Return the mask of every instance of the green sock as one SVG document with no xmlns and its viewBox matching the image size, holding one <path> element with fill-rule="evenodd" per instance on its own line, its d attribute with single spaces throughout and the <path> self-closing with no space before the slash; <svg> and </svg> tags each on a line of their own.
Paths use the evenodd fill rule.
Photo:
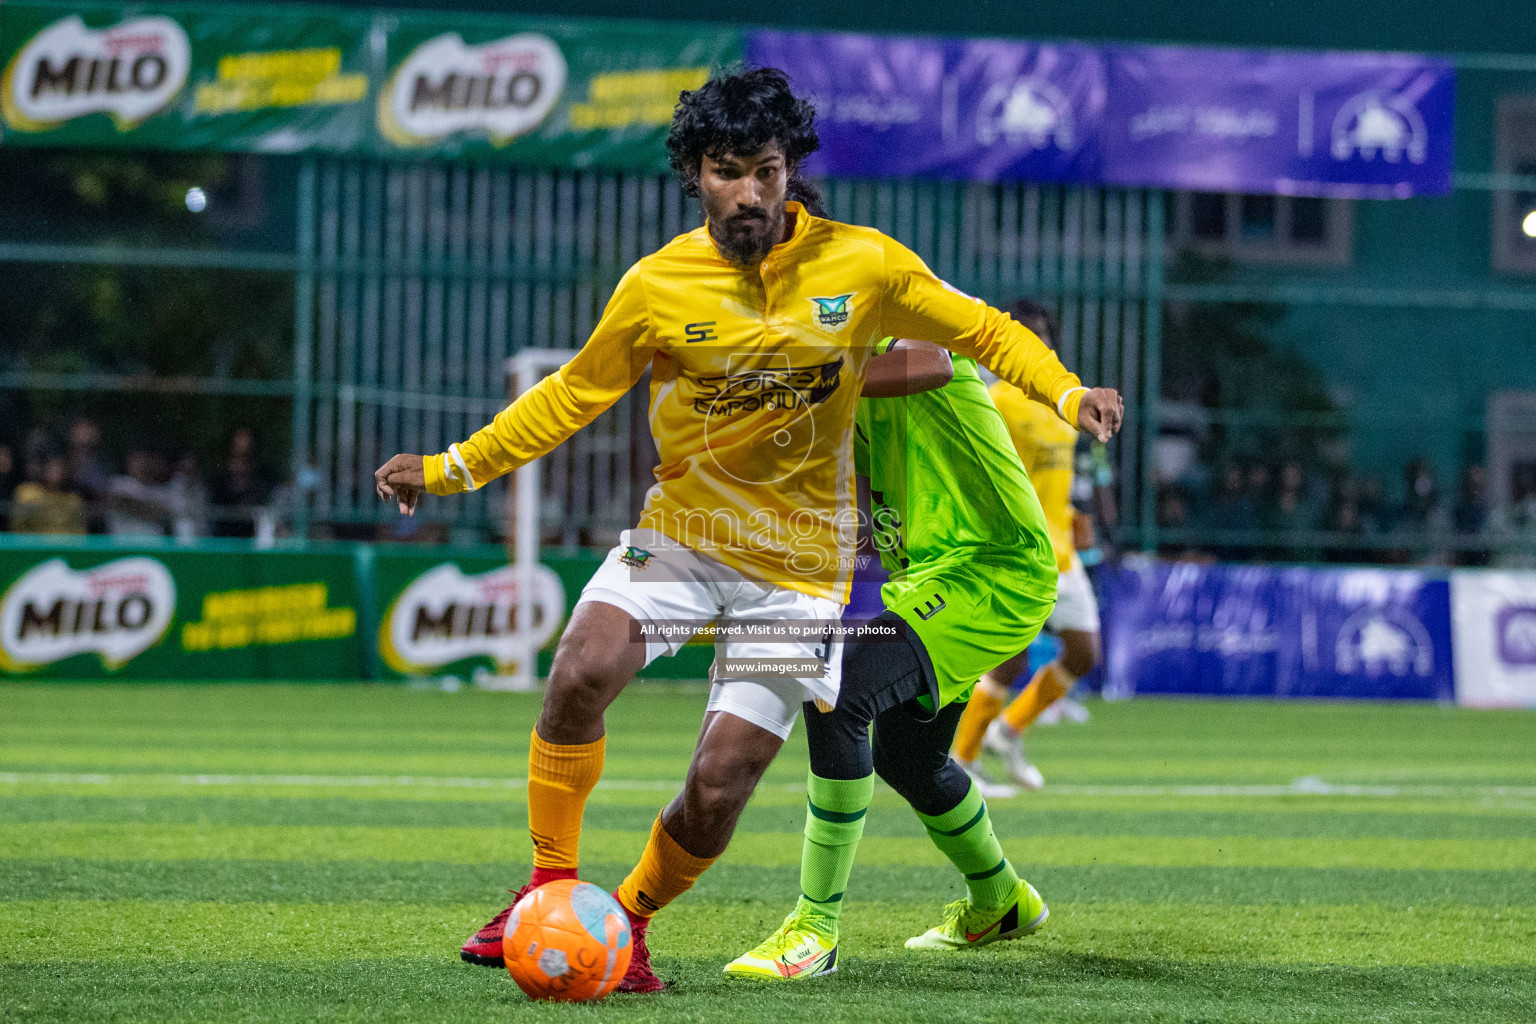
<svg viewBox="0 0 1536 1024">
<path fill-rule="evenodd" d="M 835 939 L 844 895 L 874 789 L 874 775 L 852 780 L 828 780 L 811 773 L 808 777 L 808 807 L 802 856 L 801 875 L 802 902 L 813 906 L 818 927 L 828 938 Z"/>
<path fill-rule="evenodd" d="M 972 903 L 979 907 L 998 907 L 1011 896 L 1020 879 L 1005 857 L 995 836 L 985 803 L 974 783 L 961 802 L 952 810 L 937 816 L 918 814 L 934 844 L 964 875 Z"/>
</svg>

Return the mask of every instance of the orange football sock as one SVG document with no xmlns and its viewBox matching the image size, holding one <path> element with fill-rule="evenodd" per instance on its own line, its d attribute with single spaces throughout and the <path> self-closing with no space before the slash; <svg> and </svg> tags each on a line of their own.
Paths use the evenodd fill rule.
<svg viewBox="0 0 1536 1024">
<path fill-rule="evenodd" d="M 585 801 L 600 777 L 604 763 L 605 737 L 588 744 L 556 745 L 543 740 L 534 730 L 529 754 L 528 807 L 529 828 L 534 847 L 534 869 L 554 869 L 574 872 L 578 863 L 578 849 Z"/>
<path fill-rule="evenodd" d="M 977 684 L 959 722 L 953 746 L 953 753 L 956 758 L 968 762 L 977 760 L 987 728 L 1003 709 L 1004 701 L 989 689 Z"/>
<path fill-rule="evenodd" d="M 1068 692 L 1076 680 L 1065 672 L 1054 660 L 1039 670 L 1020 694 L 1003 712 L 1003 720 L 1016 732 L 1021 732 L 1030 724 L 1049 706 Z"/>
<path fill-rule="evenodd" d="M 634 916 L 648 918 L 691 888 L 697 880 L 718 858 L 702 858 L 686 853 L 666 831 L 658 814 L 640 861 L 620 886 L 616 894 L 619 902 Z"/>
</svg>

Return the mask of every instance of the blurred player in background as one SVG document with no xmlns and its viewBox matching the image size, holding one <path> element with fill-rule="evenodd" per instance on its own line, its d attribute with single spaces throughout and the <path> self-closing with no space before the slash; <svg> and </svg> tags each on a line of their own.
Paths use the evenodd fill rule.
<svg viewBox="0 0 1536 1024">
<path fill-rule="evenodd" d="M 1117 533 L 1118 513 L 1115 502 L 1114 475 L 1106 443 L 1094 440 L 1078 446 L 1072 495 L 1074 544 L 1078 558 L 1088 573 L 1090 581 L 1094 580 L 1096 567 L 1118 558 L 1113 539 Z M 1088 708 L 1070 693 L 1046 708 L 1035 721 L 1039 726 L 1052 725 L 1063 720 L 1084 724 L 1091 718 Z M 1000 728 L 989 728 L 989 737 L 996 745 Z M 1059 650 L 1059 642 L 1050 652 L 1041 652 L 1041 657 L 1053 657 Z M 1087 686 L 1089 677 L 1084 676 L 1075 689 L 1080 692 Z"/>
<path fill-rule="evenodd" d="M 1039 716 L 1070 693 L 1077 680 L 1088 674 L 1100 660 L 1100 624 L 1096 598 L 1078 550 L 1079 539 L 1090 540 L 1091 522 L 1080 516 L 1073 504 L 1077 430 L 1013 386 L 1001 380 L 991 388 L 991 395 L 1044 509 L 1060 577 L 1056 605 L 1045 627 L 1058 636 L 1062 647 L 1057 657 L 1037 671 L 1022 692 L 1008 704 L 1009 685 L 1028 665 L 1027 650 L 983 676 L 958 727 L 953 755 L 972 776 L 987 784 L 978 759 L 983 745 L 1003 758 L 1009 779 L 1026 789 L 1037 790 L 1044 785 L 1043 776 L 1025 755 L 1022 733 Z M 1010 315 L 1031 329 L 1047 344 L 1055 347 L 1055 324 L 1049 312 L 1039 304 L 1023 298 L 1009 308 Z"/>
<path fill-rule="evenodd" d="M 710 623 L 798 623 L 794 642 L 719 641 L 707 712 L 683 792 L 659 814 L 639 863 L 616 893 L 631 918 L 635 947 L 622 991 L 656 991 L 665 986 L 651 971 L 644 933 L 651 916 L 689 888 L 725 849 L 744 806 L 793 725 L 807 693 L 832 705 L 838 701 L 842 668 L 839 643 L 809 627 L 835 625 L 848 598 L 856 538 L 852 456 L 855 409 L 871 349 L 889 332 L 932 341 L 978 359 L 1052 406 L 1059 414 L 1106 439 L 1118 428 L 1124 408 L 1114 390 L 1085 388 L 1027 328 L 945 285 L 911 251 L 878 232 L 814 217 L 785 195 L 799 163 L 819 146 L 811 104 L 794 96 L 782 71 L 758 69 L 714 79 L 679 99 L 667 144 L 673 165 L 704 208 L 707 223 L 639 261 L 620 281 L 591 339 L 566 365 L 524 394 L 473 437 L 435 456 L 396 455 L 375 473 L 379 495 L 409 513 L 421 493 L 464 493 L 549 452 L 623 396 L 651 368 L 650 421 L 661 461 L 638 528 L 624 534 L 583 591 L 558 646 L 529 754 L 528 812 L 535 864 L 527 888 L 576 875 L 583 808 L 603 769 L 605 710 L 641 668 Z M 500 964 L 506 908 L 463 945 L 462 956 L 473 963 Z M 726 662 L 775 656 L 816 663 L 818 671 L 790 677 L 731 671 Z"/>
</svg>

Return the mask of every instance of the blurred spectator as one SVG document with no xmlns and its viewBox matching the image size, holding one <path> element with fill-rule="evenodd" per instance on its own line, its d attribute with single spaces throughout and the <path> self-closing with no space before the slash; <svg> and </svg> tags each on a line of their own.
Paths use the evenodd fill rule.
<svg viewBox="0 0 1536 1024">
<path fill-rule="evenodd" d="M 1159 529 L 1178 530 L 1186 528 L 1190 523 L 1189 503 L 1182 487 L 1178 485 L 1169 485 L 1159 491 L 1156 510 Z"/>
<path fill-rule="evenodd" d="M 1115 474 L 1104 443 L 1096 441 L 1080 448 L 1076 454 L 1072 499 L 1076 508 L 1086 510 L 1087 532 L 1094 537 L 1091 546 L 1079 552 L 1085 564 L 1090 567 L 1103 561 L 1117 559 L 1118 510 L 1116 504 Z"/>
<path fill-rule="evenodd" d="M 1508 525 L 1520 531 L 1536 530 L 1536 463 L 1522 463 L 1515 466 L 1511 484 L 1511 502 L 1508 518 Z"/>
<path fill-rule="evenodd" d="M 1411 461 L 1404 469 L 1404 502 L 1395 523 L 1396 530 L 1414 536 L 1410 549 L 1391 561 L 1420 561 L 1432 564 L 1445 564 L 1451 561 L 1450 553 L 1440 546 L 1450 536 L 1451 514 L 1442 501 L 1435 470 L 1429 460 L 1421 456 Z"/>
<path fill-rule="evenodd" d="M 1268 557 L 1277 560 L 1317 561 L 1320 553 L 1315 546 L 1298 544 L 1295 535 L 1314 530 L 1318 524 L 1317 511 L 1306 489 L 1306 479 L 1301 466 L 1293 461 L 1284 464 L 1281 468 L 1274 497 L 1266 505 L 1263 520 L 1264 528 L 1286 536 L 1280 537 L 1283 546 L 1271 550 Z"/>
<path fill-rule="evenodd" d="M 1159 436 L 1154 451 L 1154 473 L 1157 480 L 1162 483 L 1196 484 L 1206 469 L 1201 465 L 1198 441 L 1187 434 L 1165 433 Z M 1078 479 L 1082 479 L 1082 467 L 1079 467 Z"/>
<path fill-rule="evenodd" d="M 1247 474 L 1247 491 L 1251 502 L 1258 508 L 1266 507 L 1270 497 L 1271 481 L 1271 471 L 1269 466 L 1262 462 L 1256 461 L 1250 465 Z"/>
<path fill-rule="evenodd" d="M 1317 510 L 1306 489 L 1306 480 L 1302 467 L 1293 461 L 1283 465 L 1279 475 L 1278 487 L 1273 499 L 1268 505 L 1265 521 L 1266 528 L 1277 531 L 1294 532 L 1313 530 L 1317 525 Z"/>
<path fill-rule="evenodd" d="M 105 497 L 112 477 L 101 460 L 101 432 L 94 420 L 82 417 L 69 426 L 69 480 L 81 497 Z"/>
<path fill-rule="evenodd" d="M 1378 535 L 1386 528 L 1387 514 L 1387 506 L 1385 485 L 1380 475 L 1375 473 L 1366 473 L 1359 476 L 1356 491 L 1356 497 L 1361 524 L 1362 533 L 1369 535 Z"/>
<path fill-rule="evenodd" d="M 1441 497 L 1435 470 L 1427 458 L 1419 457 L 1409 462 L 1404 472 L 1404 501 L 1399 518 L 1399 526 L 1413 531 L 1426 532 L 1445 528 L 1448 518 L 1441 502 Z"/>
<path fill-rule="evenodd" d="M 1359 479 L 1347 471 L 1338 474 L 1334 479 L 1329 497 L 1329 509 L 1324 521 L 1324 528 L 1357 535 L 1365 530 L 1360 508 Z"/>
<path fill-rule="evenodd" d="M 1253 528 L 1257 510 L 1245 487 L 1246 477 L 1242 466 L 1234 462 L 1225 466 L 1220 475 L 1217 489 L 1210 502 L 1209 521 L 1211 526 L 1220 530 L 1236 530 Z"/>
<path fill-rule="evenodd" d="M 126 463 L 127 473 L 110 478 L 107 493 L 107 521 L 109 533 L 116 537 L 164 536 L 173 518 L 172 493 L 160 481 L 158 459 L 150 450 L 141 446 L 129 451 Z"/>
<path fill-rule="evenodd" d="M 16 488 L 12 505 L 11 528 L 14 532 L 34 534 L 84 534 L 86 530 L 85 504 L 80 495 L 68 490 L 69 467 L 64 457 L 54 456 L 31 460 L 28 464 L 28 479 Z"/>
<path fill-rule="evenodd" d="M 209 535 L 208 512 L 208 490 L 200 476 L 195 455 L 189 451 L 181 455 L 166 486 L 170 499 L 174 536 L 183 543 Z"/>
<path fill-rule="evenodd" d="M 1159 489 L 1156 504 L 1156 514 L 1159 528 L 1169 530 L 1182 530 L 1192 525 L 1191 502 L 1187 489 L 1179 484 L 1170 484 Z M 1185 544 L 1164 544 L 1159 546 L 1159 553 L 1165 557 L 1182 560 L 1205 561 L 1211 559 L 1209 553 Z"/>
<path fill-rule="evenodd" d="M 1487 496 L 1486 476 L 1485 467 L 1474 465 L 1465 468 L 1461 476 L 1458 501 L 1454 514 L 1454 520 L 1457 531 L 1465 535 L 1474 535 L 1482 533 L 1488 527 L 1490 508 Z"/>
<path fill-rule="evenodd" d="M 68 462 L 72 488 L 86 501 L 88 522 L 91 532 L 102 532 L 106 527 L 106 505 L 111 476 L 101 458 L 99 449 L 100 437 L 99 429 L 94 421 L 85 417 L 79 417 L 71 424 L 68 449 Z"/>
<path fill-rule="evenodd" d="M 210 494 L 216 517 L 212 533 L 219 537 L 250 538 L 255 536 L 258 511 L 266 505 L 271 495 L 272 485 L 259 468 L 254 433 L 249 427 L 240 427 L 232 436 L 229 458 L 214 481 Z"/>
<path fill-rule="evenodd" d="M 1452 517 L 1457 534 L 1463 542 L 1473 541 L 1484 537 L 1490 524 L 1490 506 L 1487 494 L 1486 472 L 1483 466 L 1473 465 L 1465 468 L 1461 476 L 1458 501 Z M 1491 554 L 1485 546 L 1461 550 L 1459 560 L 1462 565 L 1477 566 L 1488 565 Z"/>
<path fill-rule="evenodd" d="M 28 432 L 22 451 L 22 463 L 29 478 L 41 472 L 43 466 L 55 453 L 55 448 L 50 439 L 47 431 L 42 426 L 34 426 Z"/>
<path fill-rule="evenodd" d="M 1507 505 L 1492 507 L 1489 516 L 1489 531 L 1495 552 L 1489 561 L 1497 568 L 1516 569 L 1536 569 L 1536 462 L 1516 462 L 1511 467 L 1509 501 Z"/>
<path fill-rule="evenodd" d="M 1343 535 L 1347 538 L 1357 538 L 1365 534 L 1365 526 L 1360 507 L 1358 481 L 1348 473 L 1342 473 L 1335 479 L 1327 513 L 1322 526 L 1328 532 Z M 1325 556 L 1328 561 L 1343 563 L 1354 563 L 1372 560 L 1372 554 L 1362 549 L 1349 547 L 1336 547 L 1329 550 Z"/>
<path fill-rule="evenodd" d="M 1219 534 L 1226 531 L 1253 531 L 1260 528 L 1261 496 L 1254 493 L 1249 486 L 1250 479 L 1257 474 L 1261 481 L 1267 480 L 1267 470 L 1255 466 L 1256 474 L 1245 470 L 1241 464 L 1233 462 L 1225 466 L 1219 477 L 1215 493 L 1211 498 L 1206 518 L 1209 525 Z M 1218 557 L 1240 559 L 1252 556 L 1252 549 L 1248 545 L 1218 536 L 1212 539 Z"/>
<path fill-rule="evenodd" d="M 0 443 L 0 502 L 6 502 L 10 500 L 20 480 L 20 475 L 14 450 L 9 444 Z"/>
</svg>

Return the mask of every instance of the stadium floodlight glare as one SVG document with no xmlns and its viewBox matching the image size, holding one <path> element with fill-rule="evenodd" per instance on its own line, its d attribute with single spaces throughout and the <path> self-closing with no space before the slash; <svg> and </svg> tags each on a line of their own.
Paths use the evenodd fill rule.
<svg viewBox="0 0 1536 1024">
<path fill-rule="evenodd" d="M 190 212 L 199 213 L 206 208 L 208 200 L 205 191 L 200 187 L 194 186 L 188 189 L 185 198 L 185 205 Z"/>
<path fill-rule="evenodd" d="M 1522 222 L 1522 231 L 1527 237 L 1536 238 L 1536 208 L 1527 212 Z"/>
</svg>

